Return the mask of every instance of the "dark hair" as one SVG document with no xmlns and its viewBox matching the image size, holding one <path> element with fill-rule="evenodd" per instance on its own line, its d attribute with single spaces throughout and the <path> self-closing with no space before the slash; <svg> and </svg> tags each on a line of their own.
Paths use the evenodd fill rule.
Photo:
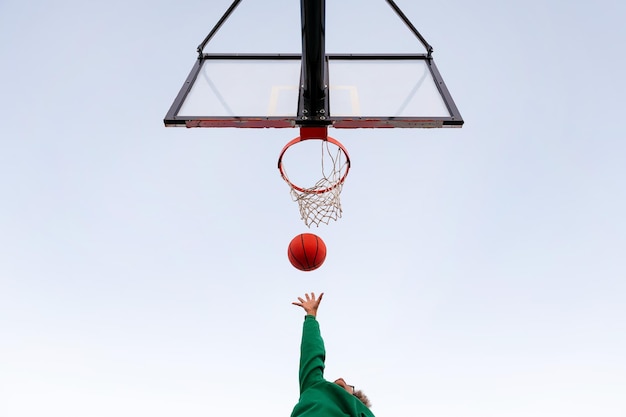
<svg viewBox="0 0 626 417">
<path fill-rule="evenodd" d="M 371 407 L 371 403 L 368 398 L 361 390 L 358 390 L 354 392 L 354 396 L 358 398 L 365 406 L 369 408 Z"/>
</svg>

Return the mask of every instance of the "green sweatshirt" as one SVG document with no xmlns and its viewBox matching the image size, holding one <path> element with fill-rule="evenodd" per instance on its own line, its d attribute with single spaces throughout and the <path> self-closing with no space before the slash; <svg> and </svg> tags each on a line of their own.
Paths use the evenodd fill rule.
<svg viewBox="0 0 626 417">
<path fill-rule="evenodd" d="M 337 384 L 325 380 L 323 376 L 325 356 L 324 343 L 320 333 L 319 324 L 314 316 L 308 314 L 304 319 L 301 347 L 300 367 L 299 371 L 300 393 L 299 401 L 292 411 L 291 417 L 374 417 L 373 413 L 356 397 Z"/>
</svg>

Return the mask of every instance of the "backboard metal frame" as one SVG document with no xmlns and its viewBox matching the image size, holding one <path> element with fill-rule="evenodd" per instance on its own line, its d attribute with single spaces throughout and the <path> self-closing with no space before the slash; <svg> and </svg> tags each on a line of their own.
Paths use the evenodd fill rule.
<svg viewBox="0 0 626 417">
<path fill-rule="evenodd" d="M 180 126 L 185 127 L 285 128 L 319 126 L 328 126 L 336 128 L 426 128 L 461 127 L 464 122 L 436 65 L 432 56 L 432 48 L 398 7 L 393 0 L 386 0 L 428 52 L 423 54 L 325 54 L 323 26 L 325 9 L 323 0 L 302 0 L 303 54 L 226 54 L 204 53 L 203 49 L 242 0 L 235 0 L 209 34 L 198 47 L 198 57 L 184 83 L 164 119 L 165 126 L 170 127 Z M 241 115 L 237 116 L 187 116 L 179 114 L 182 106 L 190 92 L 204 65 L 219 61 L 231 62 L 237 60 L 260 60 L 271 61 L 292 60 L 301 62 L 300 81 L 300 89 L 296 116 Z M 450 117 L 393 116 L 381 115 L 363 117 L 353 116 L 336 116 L 332 114 L 332 94 L 329 90 L 329 63 L 341 61 L 384 61 L 425 62 Z M 309 28 L 319 28 L 313 31 Z"/>
</svg>

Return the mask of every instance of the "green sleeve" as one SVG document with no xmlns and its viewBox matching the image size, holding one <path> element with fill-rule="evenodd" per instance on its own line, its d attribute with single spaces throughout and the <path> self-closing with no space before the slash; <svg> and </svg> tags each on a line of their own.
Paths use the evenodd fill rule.
<svg viewBox="0 0 626 417">
<path fill-rule="evenodd" d="M 299 371 L 300 393 L 303 392 L 314 384 L 323 380 L 323 376 L 325 356 L 324 342 L 321 336 L 319 325 L 315 317 L 311 315 L 307 315 L 304 322 L 301 346 L 300 367 Z"/>
</svg>

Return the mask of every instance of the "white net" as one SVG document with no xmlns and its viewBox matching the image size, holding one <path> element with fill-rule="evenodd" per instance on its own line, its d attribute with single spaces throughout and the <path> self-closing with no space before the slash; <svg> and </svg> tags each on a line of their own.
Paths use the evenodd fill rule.
<svg viewBox="0 0 626 417">
<path fill-rule="evenodd" d="M 319 227 L 320 223 L 329 224 L 330 220 L 336 220 L 342 216 L 340 197 L 343 185 L 343 180 L 349 168 L 349 161 L 343 149 L 334 145 L 330 145 L 328 141 L 322 141 L 321 164 L 322 177 L 312 186 L 307 188 L 293 185 L 287 176 L 285 168 L 281 169 L 285 178 L 291 189 L 292 200 L 298 203 L 301 218 L 308 228 L 313 224 Z"/>
</svg>

